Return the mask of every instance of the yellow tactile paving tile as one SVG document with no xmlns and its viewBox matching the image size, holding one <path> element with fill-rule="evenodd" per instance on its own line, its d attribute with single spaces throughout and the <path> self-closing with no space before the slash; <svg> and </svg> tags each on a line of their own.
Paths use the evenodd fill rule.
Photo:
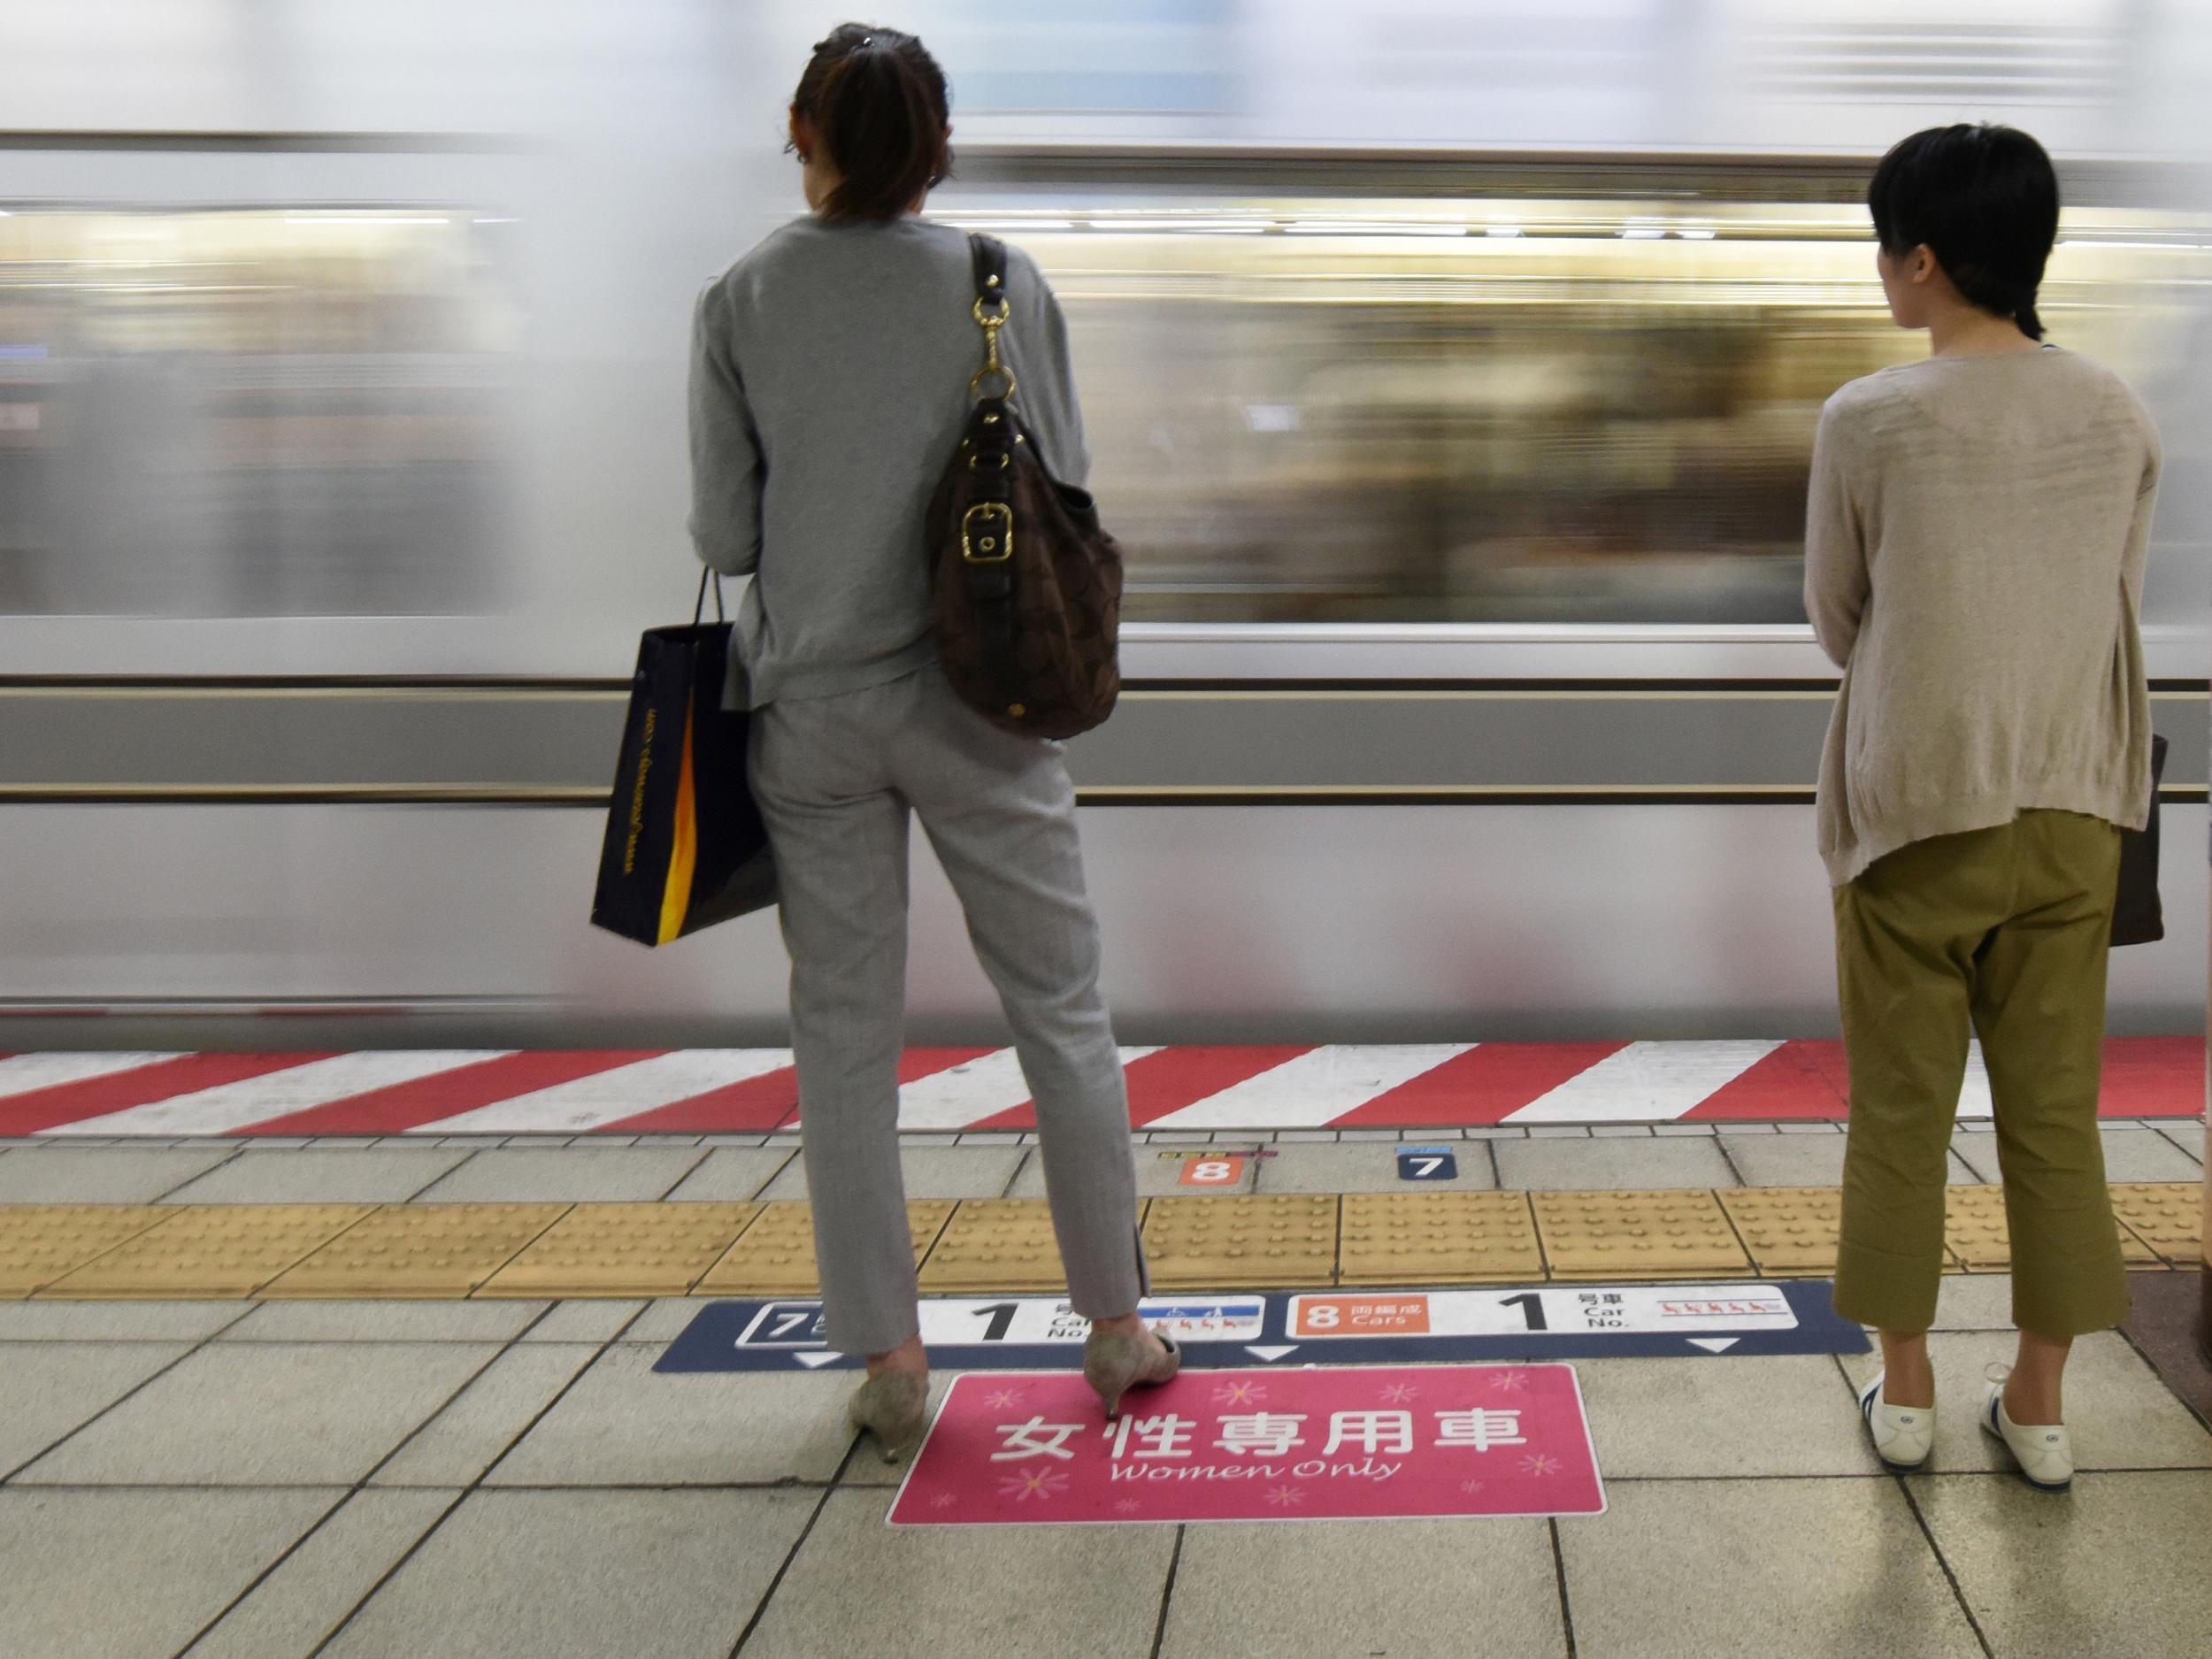
<svg viewBox="0 0 2212 1659">
<path fill-rule="evenodd" d="M 1528 1282 L 1544 1278 L 1543 1259 L 1528 1196 L 1517 1192 L 1346 1194 L 1341 1205 L 1337 1282 L 1347 1286 L 1438 1285 Z"/>
<path fill-rule="evenodd" d="M 757 1203 L 580 1202 L 488 1279 L 476 1294 L 485 1297 L 681 1296 L 720 1260 L 763 1207 Z"/>
<path fill-rule="evenodd" d="M 547 1203 L 360 1206 L 0 1206 L 0 1298 L 610 1296 L 613 1295 L 817 1295 L 810 1211 L 806 1204 Z M 1145 1245 L 1159 1289 L 1283 1289 L 1519 1282 L 1813 1276 L 1832 1273 L 1840 1194 L 1830 1187 L 1720 1191 L 1201 1195 L 1149 1200 L 1139 1211 Z M 908 1206 L 923 1292 L 934 1294 L 1055 1292 L 1064 1282 L 1048 1210 L 1041 1200 L 920 1201 Z M 2193 1264 L 2201 1255 L 2199 1187 L 2185 1184 L 2116 1184 L 2112 1191 L 2130 1265 Z M 1956 1187 L 1949 1192 L 1947 1271 L 2001 1271 L 2009 1259 L 2001 1189 Z"/>
<path fill-rule="evenodd" d="M 269 1286 L 264 1294 L 272 1298 L 459 1298 L 471 1294 L 562 1217 L 571 1206 L 560 1203 L 530 1204 L 435 1204 L 386 1206 Z"/>
<path fill-rule="evenodd" d="M 2008 1229 L 2001 1187 L 1955 1185 L 1947 1188 L 1945 1242 L 1951 1254 L 1970 1272 L 2008 1271 L 2011 1262 Z"/>
<path fill-rule="evenodd" d="M 48 1294 L 74 1298 L 135 1299 L 225 1299 L 248 1297 L 372 1215 L 373 1205 L 292 1205 L 185 1206 L 173 1219 L 143 1232 L 49 1286 Z"/>
<path fill-rule="evenodd" d="M 21 1299 L 51 1284 L 159 1224 L 175 1219 L 180 1211 L 172 1207 L 104 1205 L 27 1205 L 0 1207 L 0 1299 Z"/>
<path fill-rule="evenodd" d="M 810 1207 L 807 1203 L 778 1202 L 759 1206 L 760 1212 L 693 1287 L 693 1294 L 811 1296 L 819 1294 Z M 950 1201 L 916 1201 L 907 1206 L 918 1265 L 930 1248 L 956 1208 Z"/>
<path fill-rule="evenodd" d="M 1340 1200 L 1333 1195 L 1286 1195 L 1239 1197 L 1173 1197 L 1153 1199 L 1141 1229 L 1153 1285 L 1165 1290 L 1298 1287 L 1332 1284 L 1336 1266 Z"/>
<path fill-rule="evenodd" d="M 1752 1277 L 1754 1266 L 1712 1192 L 1695 1188 L 1611 1192 L 1539 1192 L 1532 1195 L 1550 1276 L 1557 1279 L 1625 1281 Z"/>
<path fill-rule="evenodd" d="M 2121 1183 L 2111 1187 L 2115 1209 L 2126 1231 L 2133 1233 L 2163 1260 L 2177 1266 L 2195 1265 L 2202 1262 L 2203 1195 L 2197 1183 Z"/>
<path fill-rule="evenodd" d="M 1767 1187 L 1723 1190 L 1717 1194 L 1762 1278 L 1831 1277 L 1836 1267 L 1841 1206 L 1839 1188 Z"/>
<path fill-rule="evenodd" d="M 960 1202 L 920 1266 L 919 1286 L 925 1294 L 957 1294 L 971 1291 L 1049 1291 L 1065 1288 L 1064 1273 L 1047 1203 L 1038 1199 L 968 1200 Z"/>
</svg>

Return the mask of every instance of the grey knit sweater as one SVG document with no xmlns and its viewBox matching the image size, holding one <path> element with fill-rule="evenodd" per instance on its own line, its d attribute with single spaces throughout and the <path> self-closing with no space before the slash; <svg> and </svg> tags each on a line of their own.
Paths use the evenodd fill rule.
<svg viewBox="0 0 2212 1659">
<path fill-rule="evenodd" d="M 695 309 L 690 390 L 693 536 L 700 558 L 726 575 L 753 575 L 735 626 L 738 707 L 853 690 L 902 676 L 933 659 L 924 515 L 970 409 L 969 381 L 982 362 L 968 243 L 959 230 L 913 218 L 891 222 L 835 226 L 806 218 L 776 230 L 703 290 Z M 1007 282 L 1012 312 L 1001 345 L 1019 381 L 1015 401 L 1054 477 L 1080 485 L 1088 471 L 1063 318 L 1051 291 L 1028 256 L 1010 248 Z"/>
<path fill-rule="evenodd" d="M 2161 454 L 2150 414 L 2116 375 L 2071 352 L 2050 350 L 1928 359 L 1849 383 L 1826 404 L 1816 441 L 1809 508 L 1805 603 L 1823 648 L 1845 672 L 1822 763 L 1817 813 L 1819 846 L 1834 885 L 1847 884 L 1884 855 L 1922 839 L 2000 826 L 2028 809 L 2066 810 L 2139 828 L 2148 810 L 2150 719 L 2138 618 Z"/>
</svg>

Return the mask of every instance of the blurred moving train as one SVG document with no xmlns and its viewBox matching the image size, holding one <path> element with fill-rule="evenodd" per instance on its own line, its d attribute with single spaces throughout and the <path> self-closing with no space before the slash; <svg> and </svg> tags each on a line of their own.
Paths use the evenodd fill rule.
<svg viewBox="0 0 2212 1659">
<path fill-rule="evenodd" d="M 2116 1029 L 2194 1031 L 2205 987 L 2207 417 L 2212 230 L 2190 127 L 2212 25 L 2185 4 L 1771 4 L 1760 0 L 1389 1 L 1350 19 L 1313 0 L 1069 1 L 1021 18 L 956 0 L 900 7 L 953 71 L 958 173 L 932 212 L 1020 241 L 1048 269 L 1069 312 L 1101 498 L 1131 557 L 1124 710 L 1071 749 L 1121 1025 L 1130 1041 L 1811 1033 L 1831 1028 L 1828 920 L 1809 799 L 1834 678 L 1801 622 L 1799 544 L 1812 425 L 1837 384 L 1924 349 L 1886 322 L 1861 197 L 1872 155 L 1905 130 L 1962 116 L 2016 119 L 2059 153 L 2070 208 L 2043 306 L 2055 338 L 2126 372 L 2162 418 L 2169 476 L 2146 616 L 2168 776 L 2170 941 L 2116 957 Z M 634 636 L 689 603 L 680 385 L 695 287 L 798 204 L 776 132 L 788 79 L 836 10 L 812 3 L 267 0 L 18 0 L 0 25 L 0 1038 L 28 1047 L 95 1009 L 163 1041 L 278 1041 L 253 1010 L 313 1015 L 335 1041 L 772 1041 L 781 1026 L 782 952 L 764 918 L 649 955 L 582 923 Z M 993 1004 L 926 855 L 918 880 L 911 991 L 918 1034 L 982 1033 Z"/>
</svg>

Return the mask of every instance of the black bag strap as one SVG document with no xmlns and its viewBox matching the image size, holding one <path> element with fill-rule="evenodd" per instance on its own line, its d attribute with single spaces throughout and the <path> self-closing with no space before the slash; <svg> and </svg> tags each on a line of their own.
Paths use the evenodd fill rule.
<svg viewBox="0 0 2212 1659">
<path fill-rule="evenodd" d="M 1010 403 L 1016 391 L 1015 376 L 1001 357 L 998 334 L 1010 317 L 1010 298 L 1006 288 L 1007 250 L 1003 243 L 979 232 L 969 235 L 974 288 L 972 315 L 985 334 L 985 360 L 968 388 L 974 403 L 967 429 L 968 504 L 962 526 L 962 565 L 986 676 L 1000 708 L 1012 710 L 1019 703 L 1014 536 L 1018 533 L 1013 504 L 1018 429 Z"/>
<path fill-rule="evenodd" d="M 727 621 L 724 605 L 724 597 L 720 573 L 710 567 L 703 567 L 699 590 L 695 607 L 694 627 L 703 623 L 709 580 L 712 580 L 718 624 Z"/>
</svg>

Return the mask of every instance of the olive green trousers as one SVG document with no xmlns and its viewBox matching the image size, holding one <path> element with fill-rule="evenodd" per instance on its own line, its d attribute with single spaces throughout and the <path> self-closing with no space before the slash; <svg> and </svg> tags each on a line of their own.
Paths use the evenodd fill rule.
<svg viewBox="0 0 2212 1659">
<path fill-rule="evenodd" d="M 2039 1335 L 2065 1338 L 2114 1325 L 2126 1315 L 2129 1296 L 2097 1124 L 2110 924 L 2117 877 L 2119 830 L 2096 818 L 2032 810 L 1998 828 L 1932 838 L 1893 852 L 1834 894 L 1840 1002 L 1852 1083 L 1834 1306 L 1847 1317 L 1893 1333 L 1918 1333 L 1932 1325 L 1943 1264 L 1948 1147 L 1973 1032 L 1979 1034 L 1991 1087 L 2012 1256 L 2014 1323 Z"/>
</svg>

